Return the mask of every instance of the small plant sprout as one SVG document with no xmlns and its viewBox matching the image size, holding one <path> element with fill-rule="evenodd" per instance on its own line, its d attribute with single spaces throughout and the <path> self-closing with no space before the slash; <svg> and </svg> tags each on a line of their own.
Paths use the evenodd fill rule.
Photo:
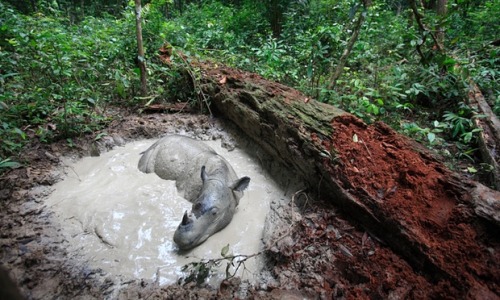
<svg viewBox="0 0 500 300">
<path fill-rule="evenodd" d="M 230 252 L 230 245 L 228 244 L 221 249 L 221 258 L 209 259 L 204 259 L 184 265 L 181 270 L 188 275 L 179 278 L 178 283 L 181 284 L 185 284 L 193 282 L 199 285 L 204 283 L 215 273 L 217 268 L 221 266 L 224 261 L 226 261 L 225 275 L 225 279 L 229 279 L 235 276 L 241 267 L 245 268 L 245 263 L 248 259 L 259 256 L 264 253 L 264 250 L 250 255 L 235 255 Z"/>
</svg>

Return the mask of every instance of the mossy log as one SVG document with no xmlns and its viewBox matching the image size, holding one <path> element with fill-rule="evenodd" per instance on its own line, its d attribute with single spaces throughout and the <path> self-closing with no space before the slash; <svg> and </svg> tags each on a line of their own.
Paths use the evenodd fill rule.
<svg viewBox="0 0 500 300">
<path fill-rule="evenodd" d="M 386 243 L 409 262 L 415 268 L 437 284 L 447 284 L 471 298 L 496 298 L 500 293 L 500 256 L 498 207 L 500 199 L 499 193 L 475 182 L 468 181 L 449 170 L 420 145 L 397 133 L 383 123 L 368 125 L 350 114 L 334 107 L 308 98 L 292 88 L 265 80 L 257 75 L 207 63 L 197 63 L 202 73 L 201 85 L 202 91 L 219 113 L 236 124 L 251 138 L 265 149 L 270 156 L 280 161 L 294 173 L 299 174 L 307 183 L 311 191 L 320 199 L 332 201 L 370 233 Z"/>
</svg>

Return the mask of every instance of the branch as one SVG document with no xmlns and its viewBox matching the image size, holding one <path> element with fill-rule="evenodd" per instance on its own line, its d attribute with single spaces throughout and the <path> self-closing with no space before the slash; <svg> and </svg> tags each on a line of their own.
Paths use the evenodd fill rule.
<svg viewBox="0 0 500 300">
<path fill-rule="evenodd" d="M 358 38 L 361 28 L 366 16 L 366 11 L 364 10 L 360 12 L 360 13 L 358 18 L 352 35 L 349 40 L 345 50 L 342 55 L 336 68 L 334 73 L 330 79 L 330 83 L 329 88 L 330 90 L 334 88 L 336 84 L 336 82 L 340 76 L 347 61 L 348 57 L 351 52 L 354 45 Z"/>
<path fill-rule="evenodd" d="M 427 33 L 430 35 L 434 42 L 438 50 L 441 52 L 444 50 L 444 47 L 439 43 L 437 38 L 436 37 L 423 23 L 422 18 L 423 20 L 423 15 L 419 12 L 415 2 L 414 0 L 409 0 L 409 3 L 412 10 L 414 14 L 419 28 L 422 33 Z M 417 50 L 422 57 L 422 59 L 426 58 L 421 55 L 423 55 L 419 48 Z M 423 41 L 425 41 L 425 35 L 423 35 Z M 418 45 L 417 48 L 419 47 Z"/>
</svg>

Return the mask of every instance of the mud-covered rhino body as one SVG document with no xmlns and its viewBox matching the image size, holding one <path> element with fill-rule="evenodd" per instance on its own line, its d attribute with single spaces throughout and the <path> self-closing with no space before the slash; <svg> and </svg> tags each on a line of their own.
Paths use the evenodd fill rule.
<svg viewBox="0 0 500 300">
<path fill-rule="evenodd" d="M 193 203 L 191 213 L 185 212 L 181 222 L 174 235 L 174 242 L 182 249 L 190 249 L 202 243 L 210 236 L 222 229 L 230 223 L 240 199 L 243 195 L 243 191 L 248 185 L 251 178 L 247 177 L 238 178 L 235 172 L 228 162 L 210 147 L 202 142 L 181 135 L 170 135 L 159 140 L 143 153 L 138 165 L 139 170 L 146 173 L 155 173 L 161 178 L 167 180 L 175 180 L 177 189 L 183 197 Z"/>
</svg>

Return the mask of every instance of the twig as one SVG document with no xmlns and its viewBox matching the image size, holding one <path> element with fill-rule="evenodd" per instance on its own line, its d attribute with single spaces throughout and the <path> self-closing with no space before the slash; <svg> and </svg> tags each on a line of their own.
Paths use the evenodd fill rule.
<svg viewBox="0 0 500 300">
<path fill-rule="evenodd" d="M 63 166 L 68 168 L 71 169 L 76 176 L 79 182 L 81 182 L 82 181 L 78 174 L 75 170 L 74 167 L 67 164 L 63 162 L 62 161 Z"/>
<path fill-rule="evenodd" d="M 410 2 L 410 6 L 414 14 L 419 28 L 422 33 L 426 32 L 430 35 L 434 42 L 438 50 L 441 52 L 443 51 L 443 47 L 438 41 L 436 37 L 432 32 L 432 31 L 425 27 L 425 26 L 422 21 L 423 15 L 419 12 L 415 2 L 416 1 L 412 0 L 408 2 Z M 420 49 L 417 49 L 421 55 L 421 56 L 424 54 L 420 53 Z M 424 37 L 424 42 L 425 40 L 425 35 Z"/>
<path fill-rule="evenodd" d="M 373 159 L 371 153 L 366 145 L 366 143 L 363 143 L 365 142 L 361 140 L 362 143 L 367 151 L 371 161 L 372 161 L 373 164 Z"/>
</svg>

